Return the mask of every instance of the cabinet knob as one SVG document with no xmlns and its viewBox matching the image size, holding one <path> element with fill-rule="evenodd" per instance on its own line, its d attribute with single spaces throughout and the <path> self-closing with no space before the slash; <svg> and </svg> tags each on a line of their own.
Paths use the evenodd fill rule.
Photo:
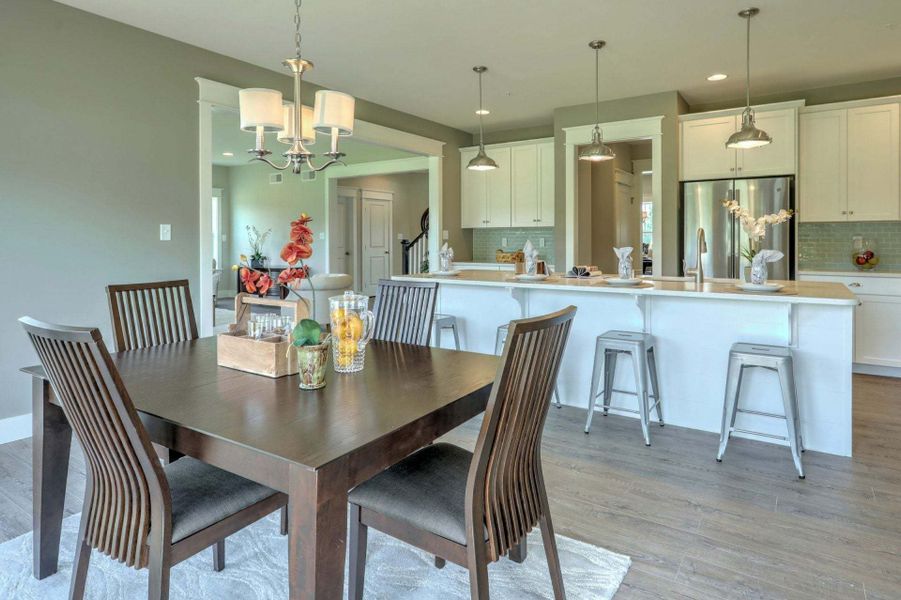
<svg viewBox="0 0 901 600">
<path fill-rule="evenodd" d="M 845 210 L 841 211 L 841 214 L 845 215 L 848 214 L 848 211 L 843 211 Z"/>
<path fill-rule="evenodd" d="M 854 214 L 854 211 L 849 211 L 849 214 L 852 215 Z"/>
<path fill-rule="evenodd" d="M 736 170 L 733 166 L 731 169 L 730 167 L 730 172 L 734 172 Z"/>
</svg>

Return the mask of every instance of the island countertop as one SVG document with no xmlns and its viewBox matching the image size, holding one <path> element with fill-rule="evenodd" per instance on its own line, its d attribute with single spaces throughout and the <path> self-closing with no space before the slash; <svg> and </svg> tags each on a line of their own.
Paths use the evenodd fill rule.
<svg viewBox="0 0 901 600">
<path fill-rule="evenodd" d="M 858 298 L 843 284 L 830 282 L 790 281 L 778 281 L 786 287 L 776 293 L 763 293 L 745 292 L 737 288 L 735 280 L 716 280 L 705 282 L 700 290 L 693 280 L 686 281 L 682 278 L 645 278 L 643 285 L 632 287 L 613 286 L 605 282 L 606 278 L 578 279 L 555 275 L 543 281 L 530 281 L 518 280 L 509 272 L 464 270 L 455 276 L 439 276 L 428 274 L 394 276 L 393 279 L 414 281 L 427 279 L 438 281 L 442 285 L 470 285 L 584 292 L 657 296 L 688 296 L 701 299 L 740 300 L 802 304 L 840 305 L 857 306 Z"/>
</svg>

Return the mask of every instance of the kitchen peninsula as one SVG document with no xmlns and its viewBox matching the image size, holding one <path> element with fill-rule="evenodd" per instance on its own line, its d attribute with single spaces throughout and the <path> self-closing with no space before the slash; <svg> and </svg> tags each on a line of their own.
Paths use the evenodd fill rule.
<svg viewBox="0 0 901 600">
<path fill-rule="evenodd" d="M 692 279 L 648 280 L 638 288 L 615 287 L 601 280 L 555 277 L 541 282 L 515 280 L 510 272 L 462 271 L 457 277 L 440 277 L 437 313 L 455 316 L 463 350 L 493 353 L 497 328 L 510 320 L 548 313 L 572 304 L 578 308 L 557 384 L 563 404 L 587 408 L 596 337 L 609 330 L 643 331 L 654 335 L 665 423 L 713 432 L 720 431 L 729 348 L 736 342 L 789 345 L 794 353 L 796 380 L 800 402 L 802 436 L 805 448 L 850 457 L 852 446 L 852 361 L 854 309 L 858 299 L 841 284 L 787 281 L 779 294 L 743 293 L 730 282 L 718 281 L 703 284 L 700 291 Z M 774 373 L 754 368 L 745 373 L 741 400 L 743 407 L 766 413 L 783 413 L 778 380 Z M 742 427 L 777 436 L 785 435 L 784 421 L 744 413 L 738 417 Z M 634 390 L 633 370 L 627 360 L 620 360 L 613 389 Z M 635 407 L 635 397 L 614 393 L 613 406 Z M 397 280 L 419 280 L 430 275 L 396 276 Z M 772 443 L 773 438 L 746 436 Z M 580 427 L 574 427 L 573 435 L 582 435 Z M 642 443 L 636 431 L 636 444 Z"/>
</svg>

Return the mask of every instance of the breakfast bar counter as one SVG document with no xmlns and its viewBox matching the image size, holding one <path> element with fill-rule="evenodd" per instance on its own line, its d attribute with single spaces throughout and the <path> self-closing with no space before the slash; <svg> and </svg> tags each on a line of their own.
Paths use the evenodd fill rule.
<svg viewBox="0 0 901 600">
<path fill-rule="evenodd" d="M 789 346 L 792 350 L 800 406 L 802 435 L 805 448 L 846 456 L 851 456 L 853 320 L 857 299 L 843 284 L 787 281 L 777 293 L 751 293 L 740 291 L 732 280 L 707 281 L 698 289 L 694 281 L 680 278 L 647 279 L 637 287 L 616 287 L 599 278 L 575 279 L 558 276 L 542 281 L 518 281 L 510 272 L 464 271 L 453 277 L 426 275 L 394 276 L 399 280 L 433 279 L 439 282 L 437 313 L 455 316 L 462 349 L 493 354 L 498 326 L 519 318 L 541 315 L 575 304 L 578 308 L 557 384 L 563 404 L 588 408 L 596 337 L 612 329 L 648 333 L 654 337 L 665 423 L 713 432 L 720 432 L 729 349 L 736 342 Z M 743 407 L 759 412 L 783 413 L 780 389 L 776 373 L 754 368 L 744 375 L 741 400 Z M 785 422 L 753 414 L 739 415 L 741 427 L 768 435 L 734 434 L 782 444 L 772 436 L 785 436 Z M 633 370 L 626 360 L 620 360 L 613 389 L 634 390 Z M 613 405 L 636 408 L 635 396 L 614 394 Z M 445 335 L 442 345 L 451 346 L 451 336 Z M 636 424 L 636 443 L 641 443 Z"/>
</svg>

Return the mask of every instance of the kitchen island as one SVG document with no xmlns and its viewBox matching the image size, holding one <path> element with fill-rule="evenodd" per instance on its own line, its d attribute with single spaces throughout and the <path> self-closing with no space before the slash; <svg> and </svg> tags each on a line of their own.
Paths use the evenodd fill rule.
<svg viewBox="0 0 901 600">
<path fill-rule="evenodd" d="M 852 446 L 852 364 L 854 311 L 858 300 L 843 284 L 784 281 L 785 289 L 775 294 L 745 293 L 727 281 L 704 283 L 699 290 L 694 282 L 679 279 L 649 280 L 637 288 L 614 287 L 599 279 L 572 279 L 556 277 L 541 282 L 516 280 L 510 272 L 464 271 L 452 278 L 426 275 L 396 276 L 396 280 L 434 279 L 440 282 L 436 313 L 456 316 L 462 349 L 493 354 L 497 327 L 511 320 L 548 313 L 572 304 L 578 309 L 557 382 L 563 404 L 587 408 L 596 336 L 610 330 L 643 331 L 654 335 L 665 423 L 718 433 L 720 429 L 729 346 L 737 342 L 789 345 L 794 353 L 803 440 L 805 448 L 850 457 Z M 741 406 L 762 412 L 783 413 L 781 398 L 776 374 L 756 368 L 744 374 Z M 737 426 L 775 436 L 785 436 L 785 421 L 742 413 Z M 619 362 L 614 389 L 634 390 L 633 371 L 626 361 Z M 613 405 L 636 408 L 635 396 L 614 394 Z M 772 437 L 734 434 L 782 444 Z M 635 445 L 643 445 L 637 423 Z M 583 435 L 580 427 L 574 427 L 572 435 Z M 711 457 L 716 454 L 716 443 L 712 440 Z M 449 346 L 451 336 L 445 335 L 444 346 Z M 598 428 L 591 435 L 603 435 Z"/>
</svg>

